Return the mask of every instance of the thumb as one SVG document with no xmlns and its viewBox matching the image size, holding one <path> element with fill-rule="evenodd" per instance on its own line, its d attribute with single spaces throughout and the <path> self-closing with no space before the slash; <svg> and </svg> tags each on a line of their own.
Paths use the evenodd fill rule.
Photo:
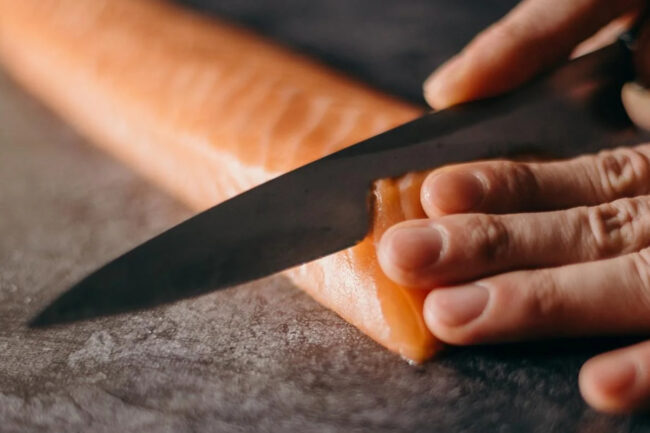
<svg viewBox="0 0 650 433">
<path fill-rule="evenodd" d="M 645 86 L 650 86 L 650 21 L 646 21 L 637 42 L 637 50 L 635 60 L 637 78 L 637 82 L 625 84 L 622 90 L 622 100 L 628 114 L 632 121 L 638 126 L 643 129 L 650 130 L 650 89 Z"/>
</svg>

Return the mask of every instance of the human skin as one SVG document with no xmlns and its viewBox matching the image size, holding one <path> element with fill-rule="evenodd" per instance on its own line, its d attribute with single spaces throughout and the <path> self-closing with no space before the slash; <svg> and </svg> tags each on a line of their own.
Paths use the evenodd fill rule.
<svg viewBox="0 0 650 433">
<path fill-rule="evenodd" d="M 380 244 L 378 257 L 385 273 L 399 284 L 430 291 L 423 308 L 428 328 L 443 341 L 461 345 L 522 340 L 550 336 L 650 333 L 650 143 L 635 147 L 614 149 L 563 161 L 541 162 L 486 161 L 461 164 L 431 172 L 421 188 L 421 202 L 429 218 L 400 223 L 387 231 Z M 435 71 L 423 86 L 426 99 L 436 110 L 473 99 L 492 96 L 515 88 L 575 53 L 582 53 L 609 42 L 640 15 L 644 0 L 525 0 L 500 21 L 481 33 L 459 54 Z M 585 400 L 597 410 L 618 413 L 650 407 L 650 340 L 591 358 L 580 370 L 579 385 Z M 629 83 L 622 89 L 623 102 L 632 120 L 643 128 L 650 128 L 650 93 L 640 85 Z M 639 34 L 636 62 L 638 82 L 650 83 L 650 26 L 644 26 Z"/>
</svg>

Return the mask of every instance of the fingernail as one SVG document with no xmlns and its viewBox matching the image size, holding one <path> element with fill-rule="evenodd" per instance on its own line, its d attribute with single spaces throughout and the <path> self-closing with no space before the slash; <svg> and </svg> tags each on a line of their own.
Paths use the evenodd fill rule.
<svg viewBox="0 0 650 433">
<path fill-rule="evenodd" d="M 413 270 L 426 267 L 434 263 L 439 259 L 442 247 L 442 237 L 439 231 L 432 227 L 424 226 L 426 227 L 409 227 L 397 228 L 389 237 L 387 246 L 389 254 L 389 258 L 394 265 L 406 270 Z"/>
<path fill-rule="evenodd" d="M 457 91 L 456 83 L 459 81 L 459 77 L 463 64 L 462 58 L 458 56 L 452 58 L 437 69 L 426 79 L 423 85 L 424 96 L 427 101 L 433 108 L 440 109 L 445 108 L 458 102 L 460 98 L 456 95 Z"/>
<path fill-rule="evenodd" d="M 650 90 L 635 82 L 629 82 L 624 85 L 622 91 L 622 100 L 628 115 L 635 124 L 641 128 L 646 130 L 650 130 L 650 116 L 647 114 L 650 107 Z"/>
<path fill-rule="evenodd" d="M 477 208 L 483 202 L 485 193 L 483 183 L 475 174 L 465 171 L 454 170 L 450 171 L 445 171 L 434 177 L 426 191 L 425 199 L 435 207 L 447 213 L 466 212 Z"/>
<path fill-rule="evenodd" d="M 425 314 L 429 315 L 430 321 L 438 321 L 447 326 L 455 327 L 465 325 L 478 318 L 485 309 L 487 305 L 489 297 L 489 292 L 485 287 L 474 285 L 434 290 L 428 297 L 425 307 Z"/>
<path fill-rule="evenodd" d="M 595 362 L 591 367 L 592 371 L 591 373 L 596 386 L 600 391 L 610 396 L 620 395 L 625 393 L 633 387 L 637 376 L 637 370 L 633 361 L 624 357 L 616 356 L 609 356 Z"/>
</svg>

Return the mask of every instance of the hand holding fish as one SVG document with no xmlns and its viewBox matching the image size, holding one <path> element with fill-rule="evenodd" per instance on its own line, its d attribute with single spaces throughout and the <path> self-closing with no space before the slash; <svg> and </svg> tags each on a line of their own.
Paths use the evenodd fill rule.
<svg viewBox="0 0 650 433">
<path fill-rule="evenodd" d="M 543 336 L 562 336 L 649 332 L 650 324 L 650 143 L 633 148 L 622 148 L 562 161 L 534 162 L 491 161 L 461 164 L 431 172 L 421 190 L 421 202 L 430 219 L 409 221 L 394 226 L 383 237 L 379 251 L 380 262 L 387 275 L 402 285 L 432 290 L 425 303 L 424 314 L 428 326 L 436 336 L 454 345 L 519 340 Z M 465 101 L 496 95 L 514 88 L 562 60 L 608 43 L 640 17 L 645 1 L 578 0 L 569 2 L 554 0 L 525 0 L 503 19 L 476 37 L 463 51 L 440 68 L 424 83 L 425 96 L 432 106 L 439 109 Z M 605 411 L 622 412 L 646 406 L 650 395 L 650 341 L 595 357 L 586 363 L 580 374 L 581 393 L 592 406 Z M 650 93 L 637 84 L 626 84 L 621 95 L 629 116 L 641 127 L 650 128 Z M 650 84 L 650 27 L 646 26 L 639 34 L 636 63 L 638 81 Z"/>
</svg>

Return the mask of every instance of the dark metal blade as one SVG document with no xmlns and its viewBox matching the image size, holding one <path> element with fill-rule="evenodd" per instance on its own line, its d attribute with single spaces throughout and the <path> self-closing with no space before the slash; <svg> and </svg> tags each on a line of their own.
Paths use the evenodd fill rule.
<svg viewBox="0 0 650 433">
<path fill-rule="evenodd" d="M 371 217 L 371 185 L 374 180 L 463 161 L 512 155 L 518 153 L 540 153 L 567 156 L 640 141 L 640 136 L 632 128 L 621 106 L 619 92 L 622 83 L 630 77 L 629 53 L 622 44 L 617 44 L 570 63 L 536 84 L 507 96 L 475 103 L 428 115 L 277 178 L 198 215 L 134 249 L 85 278 L 60 297 L 32 321 L 31 325 L 40 326 L 144 308 L 228 287 L 272 274 L 349 247 L 362 240 L 368 231 Z"/>
</svg>

